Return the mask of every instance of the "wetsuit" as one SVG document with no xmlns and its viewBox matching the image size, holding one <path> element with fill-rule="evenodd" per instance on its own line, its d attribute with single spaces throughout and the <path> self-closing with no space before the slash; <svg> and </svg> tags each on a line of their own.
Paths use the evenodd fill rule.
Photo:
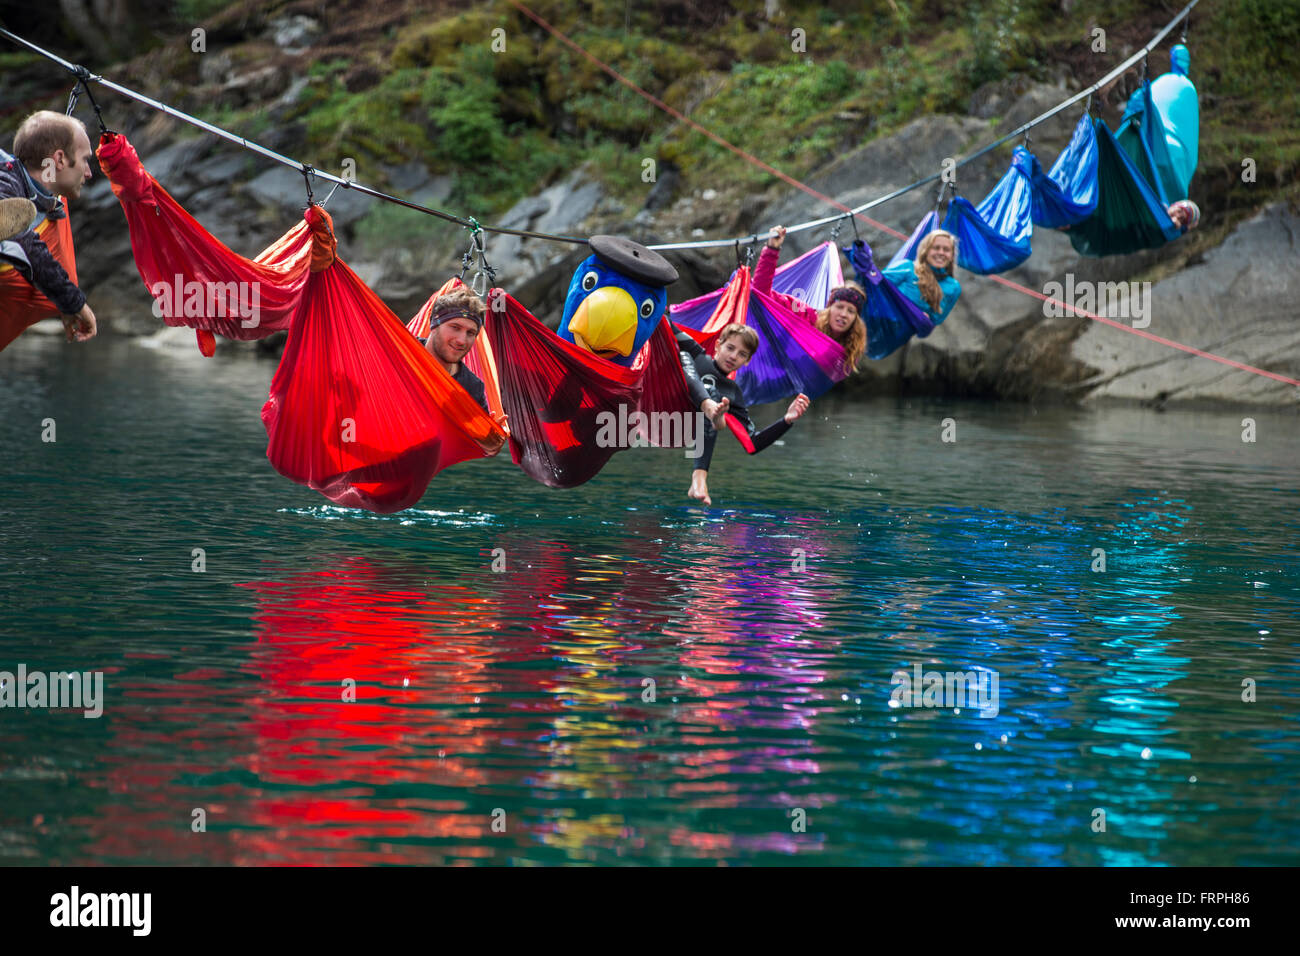
<svg viewBox="0 0 1300 956">
<path fill-rule="evenodd" d="M 739 385 L 718 368 L 713 358 L 707 354 L 703 347 L 685 332 L 677 332 L 676 339 L 692 402 L 698 407 L 706 399 L 719 401 L 724 398 L 731 400 L 727 414 L 734 417 L 747 431 L 753 446 L 752 454 L 763 450 L 783 435 L 792 426 L 783 418 L 758 432 L 750 417 Z M 706 418 L 703 453 L 695 460 L 695 469 L 708 470 L 718 433 Z"/>
</svg>

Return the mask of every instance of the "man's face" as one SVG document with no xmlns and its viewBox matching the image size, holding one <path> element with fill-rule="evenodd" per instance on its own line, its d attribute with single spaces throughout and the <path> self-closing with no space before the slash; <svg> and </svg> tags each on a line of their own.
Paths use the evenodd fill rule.
<svg viewBox="0 0 1300 956">
<path fill-rule="evenodd" d="M 724 373 L 729 374 L 747 363 L 752 356 L 751 352 L 745 347 L 739 335 L 732 335 L 718 345 L 715 351 L 715 363 Z"/>
<path fill-rule="evenodd" d="M 40 176 L 42 187 L 55 194 L 74 200 L 78 198 L 83 186 L 92 176 L 91 165 L 92 151 L 86 132 L 78 126 L 75 133 L 71 152 L 59 149 L 43 165 Z"/>
<path fill-rule="evenodd" d="M 1186 229 L 1187 213 L 1184 207 L 1175 205 L 1170 207 L 1169 214 L 1173 223 L 1181 229 Z"/>
<path fill-rule="evenodd" d="M 471 348 L 478 334 L 479 326 L 471 320 L 463 317 L 456 317 L 444 322 L 432 330 L 425 348 L 441 361 L 448 364 L 459 363 Z"/>
</svg>

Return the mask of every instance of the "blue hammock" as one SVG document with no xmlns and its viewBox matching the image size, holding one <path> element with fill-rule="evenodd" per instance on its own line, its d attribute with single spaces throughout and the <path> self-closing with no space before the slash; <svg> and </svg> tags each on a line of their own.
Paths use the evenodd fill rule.
<svg viewBox="0 0 1300 956">
<path fill-rule="evenodd" d="M 1031 154 L 1023 147 L 1017 147 L 1010 167 L 994 188 L 977 207 L 961 196 L 954 197 L 949 205 L 943 228 L 958 238 L 958 264 L 967 270 L 981 274 L 1004 272 L 1024 262 L 1031 254 L 1032 220 L 1032 192 L 1030 180 Z"/>
<path fill-rule="evenodd" d="M 1096 211 L 1086 219 L 1072 226 L 1068 234 L 1073 246 L 1080 254 L 1095 257 L 1126 254 L 1161 245 L 1178 237 L 1182 230 L 1170 220 L 1165 204 L 1153 185 L 1149 183 L 1103 121 L 1096 119 L 1095 126 L 1099 150 L 1098 179 L 1099 199 Z"/>
<path fill-rule="evenodd" d="M 842 251 L 854 268 L 857 282 L 867 291 L 867 302 L 861 314 L 867 329 L 867 356 L 872 359 L 884 358 L 901 346 L 914 334 L 920 337 L 928 336 L 934 327 L 930 317 L 887 280 L 876 266 L 869 246 L 861 240 L 856 240 L 851 246 L 843 247 Z"/>
<path fill-rule="evenodd" d="M 1163 207 L 1177 200 L 1186 198 L 1186 188 L 1180 181 L 1169 152 L 1167 134 L 1164 124 L 1152 100 L 1150 83 L 1144 80 L 1141 87 L 1133 94 L 1116 135 L 1116 140 L 1134 163 L 1146 181 L 1153 187 Z"/>
<path fill-rule="evenodd" d="M 1077 124 L 1070 142 L 1049 171 L 1044 173 L 1038 160 L 1031 155 L 1032 219 L 1035 224 L 1047 228 L 1057 228 L 1078 223 L 1094 212 L 1098 201 L 1098 150 L 1095 131 L 1090 117 L 1086 113 Z"/>
</svg>

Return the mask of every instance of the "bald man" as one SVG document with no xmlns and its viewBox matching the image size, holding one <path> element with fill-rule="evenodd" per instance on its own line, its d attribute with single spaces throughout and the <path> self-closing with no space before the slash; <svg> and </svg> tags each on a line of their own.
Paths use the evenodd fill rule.
<svg viewBox="0 0 1300 956">
<path fill-rule="evenodd" d="M 39 111 L 24 119 L 15 136 L 12 155 L 0 149 L 0 199 L 26 199 L 35 206 L 35 217 L 20 234 L 0 243 L 0 257 L 11 264 L 61 311 L 69 340 L 84 341 L 96 335 L 96 319 L 83 294 L 35 231 L 43 219 L 57 219 L 67 215 L 60 197 L 72 200 L 78 198 L 85 183 L 91 178 L 92 149 L 82 122 L 54 111 Z"/>
</svg>

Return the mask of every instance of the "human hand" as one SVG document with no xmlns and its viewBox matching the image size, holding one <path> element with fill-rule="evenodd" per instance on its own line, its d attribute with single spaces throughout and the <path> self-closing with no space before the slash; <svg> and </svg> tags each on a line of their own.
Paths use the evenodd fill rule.
<svg viewBox="0 0 1300 956">
<path fill-rule="evenodd" d="M 61 317 L 66 331 L 67 341 L 86 341 L 94 337 L 97 333 L 97 321 L 87 302 L 76 315 L 65 315 Z"/>
<path fill-rule="evenodd" d="M 791 403 L 784 418 L 787 423 L 792 423 L 804 414 L 810 406 L 810 401 L 805 394 L 800 393 Z"/>
<path fill-rule="evenodd" d="M 504 446 L 506 439 L 505 433 L 508 420 L 508 416 L 505 414 L 490 413 L 491 420 L 502 429 L 502 434 L 491 433 L 485 440 L 485 444 L 488 449 L 488 456 L 493 456 L 499 453 Z"/>
<path fill-rule="evenodd" d="M 775 249 L 781 249 L 787 229 L 783 226 L 776 226 L 771 229 L 767 243 L 768 246 Z"/>
</svg>

